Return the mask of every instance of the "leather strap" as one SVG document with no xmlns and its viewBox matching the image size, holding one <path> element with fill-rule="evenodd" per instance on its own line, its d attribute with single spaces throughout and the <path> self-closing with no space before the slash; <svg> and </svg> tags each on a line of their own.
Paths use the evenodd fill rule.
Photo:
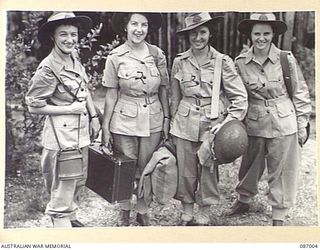
<svg viewBox="0 0 320 250">
<path fill-rule="evenodd" d="M 214 73 L 213 84 L 217 84 L 217 87 L 214 92 L 212 89 L 211 109 L 211 116 L 210 114 L 211 119 L 214 119 L 218 117 L 219 115 L 219 108 L 217 108 L 219 105 L 219 100 L 221 83 L 222 65 L 223 54 L 219 53 L 218 52 L 216 59 L 214 69 Z"/>
<path fill-rule="evenodd" d="M 287 91 L 290 98 L 291 100 L 293 96 L 292 91 L 292 86 L 291 82 L 290 71 L 288 57 L 289 52 L 285 51 L 281 51 L 280 54 L 280 61 L 282 69 L 283 76 Z"/>
</svg>

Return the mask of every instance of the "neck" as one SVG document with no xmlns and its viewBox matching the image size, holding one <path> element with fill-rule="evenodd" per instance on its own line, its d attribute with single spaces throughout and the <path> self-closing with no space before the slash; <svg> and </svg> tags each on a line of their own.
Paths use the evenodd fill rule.
<svg viewBox="0 0 320 250">
<path fill-rule="evenodd" d="M 130 45 L 128 46 L 135 50 L 143 50 L 145 47 L 145 43 L 144 41 L 140 43 L 132 43 L 131 41 L 127 40 L 127 44 Z"/>
<path fill-rule="evenodd" d="M 61 50 L 58 46 L 54 46 L 53 50 L 55 51 L 55 52 L 61 59 L 66 60 L 71 59 L 71 53 L 66 53 Z"/>
<path fill-rule="evenodd" d="M 262 50 L 256 49 L 254 46 L 253 51 L 256 57 L 263 58 L 264 58 L 268 57 L 271 46 L 270 44 L 270 46 Z"/>
<path fill-rule="evenodd" d="M 209 47 L 208 45 L 203 48 L 201 49 L 193 49 L 192 47 L 192 51 L 195 56 L 198 57 L 206 56 L 209 51 Z"/>
</svg>

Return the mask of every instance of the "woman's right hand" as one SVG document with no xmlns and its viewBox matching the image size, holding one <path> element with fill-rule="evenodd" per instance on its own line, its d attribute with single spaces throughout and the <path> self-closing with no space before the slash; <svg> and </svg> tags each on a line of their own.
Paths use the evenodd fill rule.
<svg viewBox="0 0 320 250">
<path fill-rule="evenodd" d="M 110 155 L 114 154 L 113 153 L 112 145 L 113 143 L 113 139 L 111 134 L 109 130 L 107 131 L 103 130 L 102 137 L 102 150 L 105 154 Z"/>
<path fill-rule="evenodd" d="M 71 114 L 82 114 L 87 113 L 86 103 L 85 101 L 81 102 L 76 101 L 66 107 L 68 107 L 68 113 Z"/>
</svg>

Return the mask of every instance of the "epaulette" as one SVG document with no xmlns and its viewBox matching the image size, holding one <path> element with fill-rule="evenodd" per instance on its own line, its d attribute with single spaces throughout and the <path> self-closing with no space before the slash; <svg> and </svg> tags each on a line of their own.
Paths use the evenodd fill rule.
<svg viewBox="0 0 320 250">
<path fill-rule="evenodd" d="M 112 50 L 109 54 L 110 55 L 117 54 L 122 55 L 130 51 L 126 48 L 125 44 L 123 44 L 119 46 Z"/>
<path fill-rule="evenodd" d="M 242 58 L 246 58 L 246 56 L 247 52 L 243 53 L 239 55 L 234 59 L 237 60 L 238 60 Z"/>
</svg>

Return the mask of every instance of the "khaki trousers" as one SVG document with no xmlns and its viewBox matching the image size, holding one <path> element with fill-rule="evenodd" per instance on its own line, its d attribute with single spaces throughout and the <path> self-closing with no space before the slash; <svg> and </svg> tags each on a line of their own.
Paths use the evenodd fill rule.
<svg viewBox="0 0 320 250">
<path fill-rule="evenodd" d="M 161 138 L 161 131 L 156 133 L 151 133 L 149 137 L 143 137 L 129 136 L 117 134 L 112 134 L 113 138 L 113 145 L 115 149 L 129 157 L 133 159 L 137 160 L 137 178 L 139 178 L 143 171 L 145 167 L 151 158 L 153 153 L 160 142 Z M 150 204 L 146 204 L 145 198 L 147 198 L 147 200 L 151 200 L 150 197 L 142 197 L 137 199 L 137 203 L 135 209 L 137 212 L 142 214 L 147 212 L 148 208 Z M 120 208 L 124 210 L 129 210 L 133 209 L 133 205 L 131 201 L 127 201 L 123 202 L 120 202 Z"/>
<path fill-rule="evenodd" d="M 218 166 L 214 166 L 214 167 L 211 171 L 209 167 L 203 167 L 199 165 L 198 159 L 196 154 L 202 142 L 194 142 L 176 137 L 174 139 L 176 144 L 177 154 L 178 176 L 178 187 L 177 192 L 175 198 L 183 203 L 196 203 L 201 206 L 205 206 L 215 204 L 217 204 L 219 200 L 218 179 Z"/>
<path fill-rule="evenodd" d="M 239 182 L 236 189 L 240 196 L 240 201 L 249 201 L 251 197 L 258 193 L 258 184 L 266 166 L 268 171 L 268 179 L 269 191 L 268 200 L 273 209 L 273 219 L 279 219 L 283 220 L 288 209 L 294 205 L 296 197 L 300 156 L 300 148 L 299 148 L 297 135 L 296 133 L 291 135 L 275 138 L 266 138 L 249 136 L 249 146 L 247 152 L 243 157 L 239 172 Z"/>
<path fill-rule="evenodd" d="M 46 208 L 46 213 L 54 218 L 66 218 L 67 220 L 75 218 L 74 212 L 78 208 L 77 204 L 79 197 L 78 197 L 82 188 L 84 187 L 87 176 L 88 152 L 88 147 L 82 148 L 83 162 L 84 177 L 82 179 L 70 180 L 59 180 L 58 176 L 57 161 L 57 157 L 58 151 L 54 150 L 49 150 L 45 148 L 42 150 L 41 166 L 46 188 L 50 196 L 50 200 Z"/>
</svg>

